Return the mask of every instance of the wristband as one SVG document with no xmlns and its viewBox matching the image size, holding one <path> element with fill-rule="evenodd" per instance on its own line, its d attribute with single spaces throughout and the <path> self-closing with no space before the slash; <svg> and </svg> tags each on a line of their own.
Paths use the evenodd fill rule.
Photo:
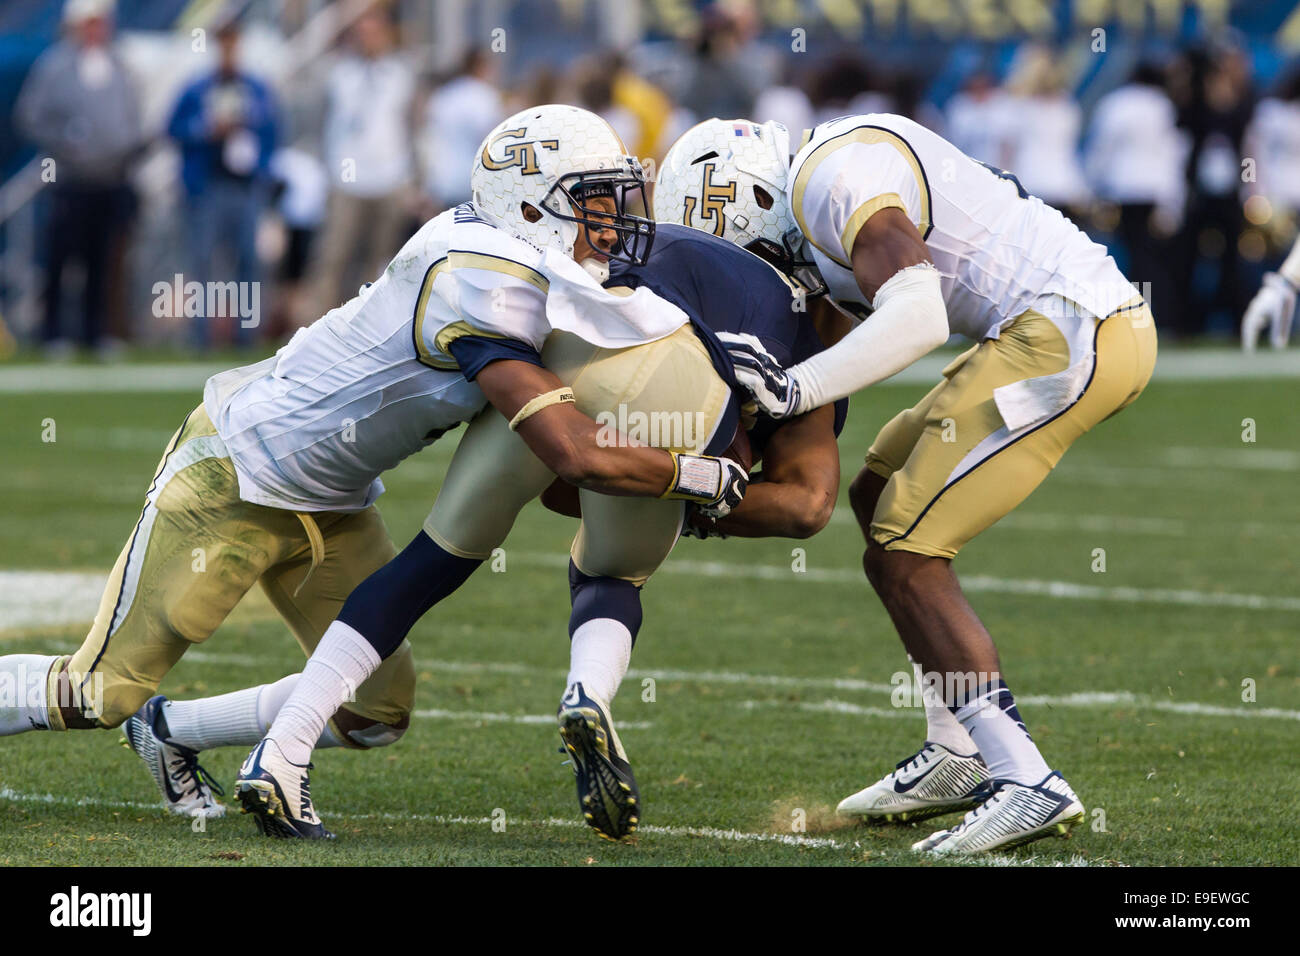
<svg viewBox="0 0 1300 956">
<path fill-rule="evenodd" d="M 524 405 L 509 422 L 510 431 L 516 431 L 519 425 L 528 418 L 546 408 L 556 404 L 567 403 L 572 403 L 576 401 L 572 389 L 568 387 L 563 387 L 534 397 Z"/>
</svg>

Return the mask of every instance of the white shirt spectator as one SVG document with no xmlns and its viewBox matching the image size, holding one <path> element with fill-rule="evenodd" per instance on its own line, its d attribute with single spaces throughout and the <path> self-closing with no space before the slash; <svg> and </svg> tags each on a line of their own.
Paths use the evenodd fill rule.
<svg viewBox="0 0 1300 956">
<path fill-rule="evenodd" d="M 777 86 L 764 90 L 757 98 L 754 110 L 754 121 L 761 124 L 771 121 L 781 122 L 788 129 L 791 139 L 791 149 L 797 148 L 802 132 L 814 126 L 814 111 L 808 97 L 801 89 L 791 86 Z"/>
<path fill-rule="evenodd" d="M 1088 191 L 1078 154 L 1082 122 L 1081 110 L 1074 100 L 1062 95 L 1011 97 L 1007 114 L 1014 118 L 1010 143 L 1010 157 L 1006 168 L 1015 174 L 1027 191 L 1051 205 L 1067 205 L 1087 201 Z"/>
<path fill-rule="evenodd" d="M 1010 167 L 1013 135 L 1011 128 L 1010 99 L 1003 91 L 994 90 L 986 94 L 976 95 L 964 92 L 954 95 L 948 102 L 945 113 L 947 139 L 970 157 L 1001 169 Z"/>
<path fill-rule="evenodd" d="M 1175 107 L 1163 90 L 1147 85 L 1129 84 L 1112 91 L 1098 102 L 1091 126 L 1085 166 L 1090 181 L 1101 198 L 1121 204 L 1152 203 L 1170 209 L 1180 209 L 1185 191 L 1183 169 L 1187 145 L 1176 125 Z"/>
<path fill-rule="evenodd" d="M 448 207 L 469 199 L 469 177 L 479 148 L 484 138 L 506 115 L 501 94 L 493 85 L 478 77 L 464 75 L 451 80 L 433 93 L 426 106 L 423 151 L 425 178 L 428 191 L 441 205 Z"/>
<path fill-rule="evenodd" d="M 328 178 L 322 163 L 309 153 L 297 148 L 287 147 L 276 150 L 270 161 L 271 174 L 286 185 L 278 203 L 278 209 L 286 224 L 291 228 L 313 229 L 323 221 L 326 209 L 328 190 Z"/>
<path fill-rule="evenodd" d="M 344 192 L 360 197 L 376 197 L 391 194 L 411 180 L 412 152 L 409 125 L 416 78 L 410 68 L 398 55 L 387 55 L 373 60 L 352 56 L 338 62 L 331 71 L 329 79 L 329 103 L 325 128 L 325 155 L 331 183 Z"/>
<path fill-rule="evenodd" d="M 1247 133 L 1246 155 L 1255 158 L 1256 183 L 1251 191 L 1267 198 L 1275 205 L 1285 209 L 1300 210 L 1300 102 L 1270 98 L 1262 99 L 1257 106 Z"/>
</svg>

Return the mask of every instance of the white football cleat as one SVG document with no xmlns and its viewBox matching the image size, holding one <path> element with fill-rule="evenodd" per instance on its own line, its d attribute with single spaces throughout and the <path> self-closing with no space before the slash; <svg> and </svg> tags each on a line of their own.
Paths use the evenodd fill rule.
<svg viewBox="0 0 1300 956">
<path fill-rule="evenodd" d="M 333 839 L 334 835 L 326 829 L 315 812 L 310 795 L 308 772 L 313 765 L 297 765 L 285 758 L 274 740 L 265 737 L 254 749 L 241 767 L 236 784 L 236 794 L 242 805 L 242 812 L 253 814 L 259 829 L 265 836 L 283 838 Z"/>
<path fill-rule="evenodd" d="M 144 762 L 162 795 L 164 804 L 172 813 L 197 818 L 218 818 L 225 814 L 226 808 L 213 794 L 225 794 L 220 786 L 197 761 L 198 751 L 169 742 L 157 729 L 162 706 L 168 699 L 159 694 L 149 700 L 123 724 L 124 742 Z"/>
<path fill-rule="evenodd" d="M 918 752 L 897 765 L 896 769 L 874 784 L 842 800 L 836 808 L 839 814 L 887 822 L 913 822 L 942 814 L 967 810 L 976 807 L 989 795 L 987 766 L 979 755 L 960 755 L 941 745 L 927 741 Z"/>
<path fill-rule="evenodd" d="M 1038 785 L 1026 785 L 1007 780 L 993 780 L 993 793 L 985 801 L 965 815 L 961 823 L 951 829 L 937 832 L 912 846 L 912 850 L 938 856 L 971 855 L 998 849 L 1007 849 L 1053 835 L 1068 836 L 1070 829 L 1085 818 L 1084 807 L 1068 784 L 1058 772 L 1053 771 Z"/>
</svg>

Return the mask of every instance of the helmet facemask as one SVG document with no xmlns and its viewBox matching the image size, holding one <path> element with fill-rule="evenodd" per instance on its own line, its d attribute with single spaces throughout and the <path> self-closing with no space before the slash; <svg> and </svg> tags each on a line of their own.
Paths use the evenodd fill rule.
<svg viewBox="0 0 1300 956">
<path fill-rule="evenodd" d="M 645 265 L 649 258 L 655 233 L 654 220 L 627 211 L 629 197 L 636 201 L 638 194 L 642 208 L 649 209 L 645 178 L 638 161 L 627 156 L 627 169 L 599 169 L 568 172 L 557 177 L 543 199 L 541 206 L 543 213 L 573 225 L 582 230 L 589 246 L 615 259 L 619 259 L 634 265 Z M 593 227 L 599 230 L 612 229 L 618 238 L 608 251 L 600 248 L 594 240 Z M 592 199 L 610 198 L 615 206 L 612 212 L 589 204 Z"/>
</svg>

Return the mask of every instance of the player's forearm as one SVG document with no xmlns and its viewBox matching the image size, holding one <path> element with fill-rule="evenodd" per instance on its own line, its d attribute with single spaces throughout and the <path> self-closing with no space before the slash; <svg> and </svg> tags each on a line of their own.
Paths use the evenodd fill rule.
<svg viewBox="0 0 1300 956">
<path fill-rule="evenodd" d="M 607 446 L 602 442 L 603 434 L 594 421 L 589 428 L 582 423 L 572 426 L 560 440 L 543 442 L 541 448 L 532 448 L 543 462 L 561 478 L 577 487 L 608 495 L 648 497 L 658 497 L 666 491 L 675 474 L 675 467 L 671 455 L 662 449 L 626 444 Z"/>
<path fill-rule="evenodd" d="M 729 536 L 744 537 L 765 537 L 808 538 L 819 532 L 828 522 L 834 506 L 834 496 L 823 489 L 801 484 L 764 481 L 749 485 L 744 500 L 729 515 L 709 525 Z"/>
<path fill-rule="evenodd" d="M 875 312 L 835 345 L 790 368 L 787 373 L 798 383 L 800 399 L 796 412 L 804 412 L 847 397 L 904 369 L 945 341 L 949 334 L 946 310 L 942 297 L 938 272 L 932 266 L 922 265 L 902 270 L 882 285 L 875 299 Z"/>
</svg>

